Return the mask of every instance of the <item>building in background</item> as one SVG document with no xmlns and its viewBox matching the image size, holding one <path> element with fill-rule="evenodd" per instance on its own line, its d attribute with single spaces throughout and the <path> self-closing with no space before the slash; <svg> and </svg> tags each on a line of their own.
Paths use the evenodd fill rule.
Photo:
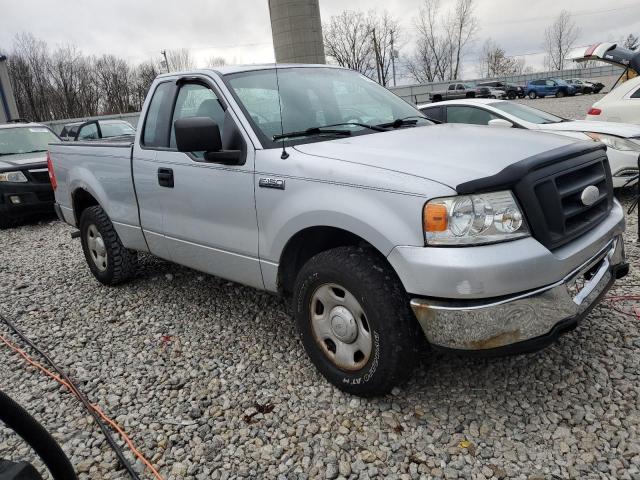
<svg viewBox="0 0 640 480">
<path fill-rule="evenodd" d="M 17 107 L 10 81 L 6 61 L 6 57 L 0 54 L 0 123 L 5 123 L 12 119 L 18 119 L 18 114 Z"/>
<path fill-rule="evenodd" d="M 276 61 L 280 63 L 302 63 L 325 64 L 325 57 L 319 4 L 319 0 L 269 0 L 269 4 L 272 32 Z"/>
</svg>

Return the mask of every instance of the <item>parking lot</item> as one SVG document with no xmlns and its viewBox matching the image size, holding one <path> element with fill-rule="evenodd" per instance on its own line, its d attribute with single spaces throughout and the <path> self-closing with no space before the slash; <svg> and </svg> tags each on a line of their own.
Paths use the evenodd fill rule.
<svg viewBox="0 0 640 480">
<path fill-rule="evenodd" d="M 604 94 L 591 94 L 589 95 L 577 95 L 573 97 L 566 97 L 562 98 L 548 97 L 531 100 L 527 98 L 515 100 L 516 101 L 563 117 L 572 119 L 583 120 L 590 107 L 599 100 L 604 97 Z"/>
<path fill-rule="evenodd" d="M 491 359 L 465 358 L 427 352 L 411 381 L 384 398 L 366 400 L 344 394 L 324 380 L 307 359 L 284 302 L 273 296 L 143 255 L 136 279 L 121 287 L 108 288 L 98 284 L 88 272 L 79 241 L 70 238 L 71 228 L 51 218 L 0 232 L 0 311 L 13 320 L 76 380 L 88 397 L 119 423 L 166 478 L 460 478 L 639 478 L 640 470 L 640 319 L 633 303 L 612 297 L 639 294 L 640 282 L 636 214 L 628 216 L 626 247 L 632 271 L 577 328 L 545 351 L 529 355 Z M 0 349 L 2 389 L 36 416 L 61 444 L 83 478 L 125 478 L 103 437 L 74 397 L 5 348 Z M 563 116 L 580 118 L 599 95 L 559 99 L 521 101 Z M 0 456 L 24 459 L 30 456 L 16 436 L 0 428 Z M 632 190 L 618 193 L 626 208 L 632 203 Z M 2 324 L 0 333 L 21 344 Z"/>
</svg>

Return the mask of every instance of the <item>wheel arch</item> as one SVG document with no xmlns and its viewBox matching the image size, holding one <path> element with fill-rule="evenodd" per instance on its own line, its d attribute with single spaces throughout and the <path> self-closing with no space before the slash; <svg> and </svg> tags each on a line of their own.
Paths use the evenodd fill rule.
<svg viewBox="0 0 640 480">
<path fill-rule="evenodd" d="M 86 209 L 92 206 L 101 206 L 95 195 L 90 192 L 87 188 L 79 186 L 72 191 L 71 196 L 72 206 L 75 220 L 77 225 L 79 226 L 81 215 Z"/>
<path fill-rule="evenodd" d="M 303 265 L 314 256 L 324 251 L 343 246 L 357 246 L 365 248 L 375 254 L 393 270 L 384 253 L 370 242 L 361 236 L 345 229 L 333 226 L 309 226 L 295 233 L 286 244 L 280 257 L 277 275 L 277 288 L 279 293 L 288 298 L 291 294 L 296 277 Z"/>
</svg>

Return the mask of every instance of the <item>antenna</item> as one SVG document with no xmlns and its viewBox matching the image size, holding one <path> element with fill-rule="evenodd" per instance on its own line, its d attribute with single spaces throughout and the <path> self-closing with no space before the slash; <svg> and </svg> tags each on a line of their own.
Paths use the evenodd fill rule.
<svg viewBox="0 0 640 480">
<path fill-rule="evenodd" d="M 278 71 L 278 65 L 276 60 L 275 67 L 276 80 L 278 95 L 278 99 L 280 115 L 281 132 L 282 140 L 282 150 L 281 159 L 285 160 L 290 157 L 286 150 L 286 146 L 284 134 L 283 120 L 282 109 L 282 102 L 280 92 L 279 78 Z"/>
</svg>

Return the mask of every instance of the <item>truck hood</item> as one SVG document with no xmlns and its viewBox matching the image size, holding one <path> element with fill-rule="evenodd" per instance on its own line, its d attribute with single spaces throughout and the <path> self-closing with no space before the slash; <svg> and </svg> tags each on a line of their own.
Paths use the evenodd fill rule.
<svg viewBox="0 0 640 480">
<path fill-rule="evenodd" d="M 640 137 L 640 126 L 636 125 L 622 123 L 594 121 L 575 120 L 577 121 L 571 121 L 540 125 L 540 129 L 546 131 L 563 131 L 590 132 L 613 135 L 625 138 L 636 138 Z"/>
<path fill-rule="evenodd" d="M 509 165 L 535 155 L 580 141 L 569 137 L 517 129 L 505 129 L 459 124 L 444 124 L 410 128 L 381 133 L 356 136 L 342 139 L 299 145 L 294 148 L 305 154 L 369 166 L 374 168 L 416 176 L 441 183 L 453 188 L 462 183 L 496 174 Z M 586 147 L 593 142 L 585 142 Z"/>
<path fill-rule="evenodd" d="M 20 154 L 4 155 L 0 155 L 0 170 L 5 171 L 13 169 L 17 169 L 22 170 L 26 168 L 37 166 L 41 166 L 41 164 L 46 163 L 46 159 L 47 151 L 42 152 L 37 152 Z"/>
</svg>

